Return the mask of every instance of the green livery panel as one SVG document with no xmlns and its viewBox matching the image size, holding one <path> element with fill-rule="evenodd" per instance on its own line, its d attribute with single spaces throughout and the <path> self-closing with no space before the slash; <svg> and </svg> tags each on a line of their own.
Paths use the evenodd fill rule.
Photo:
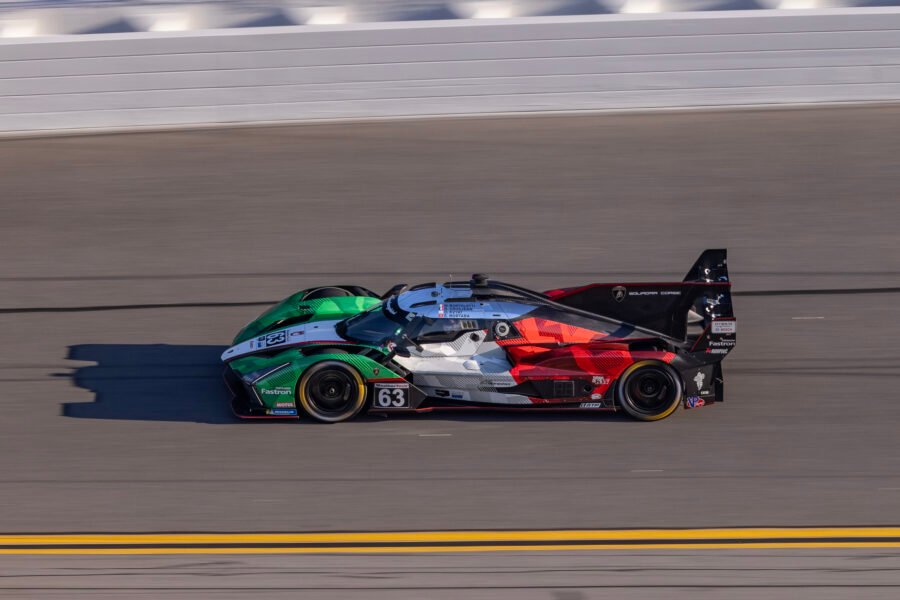
<svg viewBox="0 0 900 600">
<path fill-rule="evenodd" d="M 309 322 L 328 320 L 339 320 L 347 318 L 365 310 L 381 302 L 378 298 L 361 296 L 333 297 L 308 300 L 301 299 L 309 292 L 305 290 L 294 294 L 265 312 L 241 330 L 234 339 L 233 344 L 238 344 L 266 332 L 278 329 Z"/>
<path fill-rule="evenodd" d="M 298 349 L 289 349 L 272 356 L 250 356 L 233 361 L 230 366 L 249 388 L 261 404 L 260 409 L 286 409 L 295 407 L 297 384 L 303 373 L 313 364 L 323 361 L 341 361 L 356 369 L 368 384 L 369 380 L 401 379 L 401 375 L 366 356 L 355 354 L 331 353 L 323 353 L 304 356 Z"/>
</svg>

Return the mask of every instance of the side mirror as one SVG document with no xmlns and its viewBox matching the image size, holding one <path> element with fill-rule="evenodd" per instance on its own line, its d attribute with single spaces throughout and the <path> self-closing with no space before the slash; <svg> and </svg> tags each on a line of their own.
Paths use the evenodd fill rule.
<svg viewBox="0 0 900 600">
<path fill-rule="evenodd" d="M 396 345 L 393 351 L 393 354 L 399 356 L 406 358 L 411 357 L 411 354 L 407 347 L 400 345 Z"/>
</svg>

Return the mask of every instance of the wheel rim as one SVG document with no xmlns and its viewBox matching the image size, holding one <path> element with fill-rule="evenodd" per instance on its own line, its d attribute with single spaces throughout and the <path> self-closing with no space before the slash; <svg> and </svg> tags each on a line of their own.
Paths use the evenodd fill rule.
<svg viewBox="0 0 900 600">
<path fill-rule="evenodd" d="M 342 416 L 356 407 L 358 398 L 358 388 L 357 383 L 351 375 L 345 371 L 334 369 L 324 369 L 313 374 L 306 385 L 307 398 L 311 407 L 321 416 L 334 418 Z"/>
<path fill-rule="evenodd" d="M 639 370 L 629 377 L 625 384 L 625 396 L 634 410 L 644 415 L 652 416 L 662 413 L 671 407 L 678 393 L 678 387 L 672 376 L 668 371 L 658 367 L 647 366 Z"/>
</svg>

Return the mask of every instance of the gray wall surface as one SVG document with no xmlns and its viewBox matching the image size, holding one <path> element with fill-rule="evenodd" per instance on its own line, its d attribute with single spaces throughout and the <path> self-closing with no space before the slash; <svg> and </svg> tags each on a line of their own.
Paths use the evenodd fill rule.
<svg viewBox="0 0 900 600">
<path fill-rule="evenodd" d="M 603 110 L 800 103 L 887 101 L 900 99 L 900 7 L 793 12 L 779 11 L 537 18 L 496 21 L 452 21 L 159 33 L 116 34 L 0 40 L 0 133 L 72 129 L 158 127 L 198 124 L 544 111 Z"/>
</svg>

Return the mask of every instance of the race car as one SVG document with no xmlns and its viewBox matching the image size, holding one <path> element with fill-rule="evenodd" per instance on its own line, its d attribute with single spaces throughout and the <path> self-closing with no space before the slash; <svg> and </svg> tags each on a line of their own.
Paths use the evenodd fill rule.
<svg viewBox="0 0 900 600">
<path fill-rule="evenodd" d="M 671 415 L 680 406 L 696 408 L 724 400 L 722 360 L 736 345 L 736 331 L 725 250 L 705 250 L 681 283 L 602 283 L 538 292 L 476 274 L 467 282 L 400 284 L 381 295 L 359 286 L 339 285 L 305 289 L 285 299 L 245 327 L 222 356 L 235 414 L 242 418 L 295 419 L 305 416 L 326 423 L 345 421 L 365 412 L 423 412 L 437 409 L 584 410 L 621 410 L 638 420 L 655 421 Z"/>
</svg>

